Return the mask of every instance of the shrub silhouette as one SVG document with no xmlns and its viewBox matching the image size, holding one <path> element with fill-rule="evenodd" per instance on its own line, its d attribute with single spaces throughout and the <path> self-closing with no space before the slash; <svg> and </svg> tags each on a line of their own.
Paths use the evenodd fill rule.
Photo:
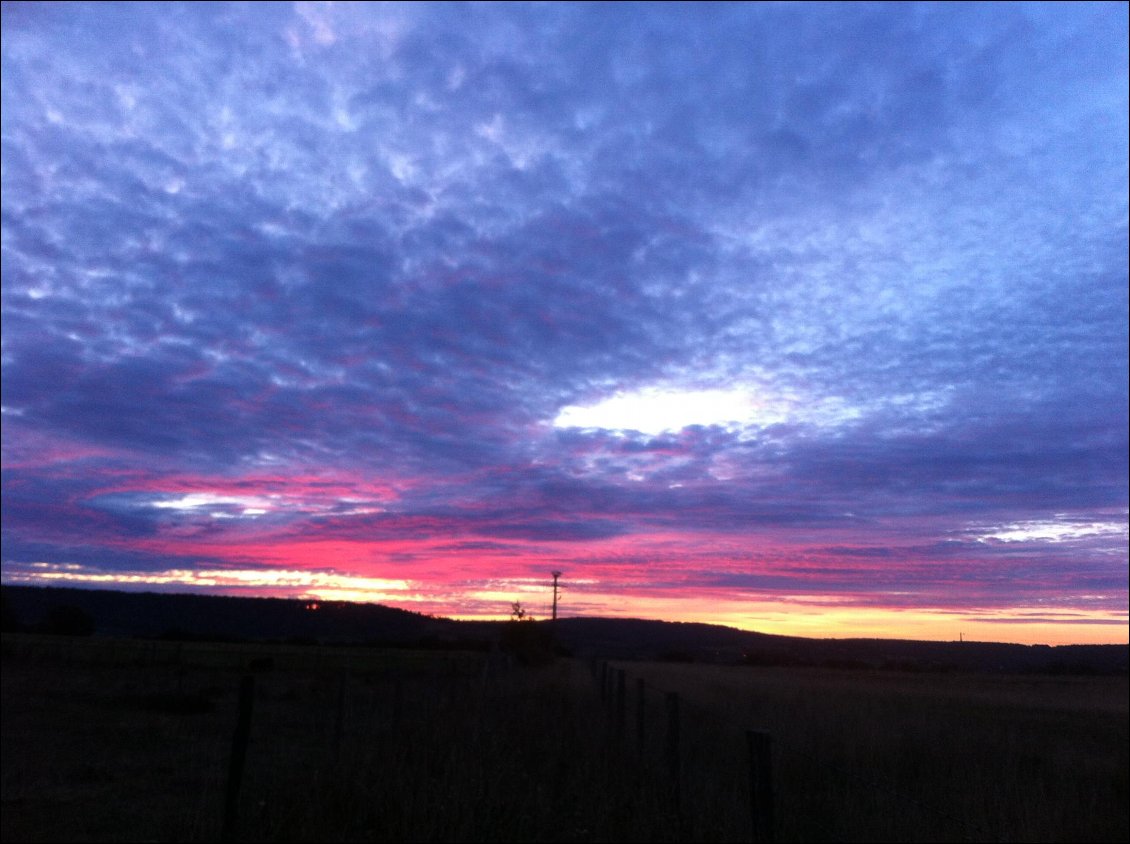
<svg viewBox="0 0 1130 844">
<path fill-rule="evenodd" d="M 2 632 L 18 632 L 22 629 L 22 625 L 18 616 L 8 599 L 7 591 L 0 591 L 0 620 L 2 620 Z"/>
<path fill-rule="evenodd" d="M 556 651 L 553 634 L 546 622 L 536 622 L 527 617 L 522 620 L 515 619 L 505 623 L 500 639 L 500 649 L 509 653 L 522 665 L 533 666 L 550 664 L 555 659 Z"/>
<path fill-rule="evenodd" d="M 93 617 L 85 610 L 73 605 L 56 605 L 49 610 L 41 629 L 47 634 L 78 636 L 88 636 L 94 634 L 95 624 Z"/>
</svg>

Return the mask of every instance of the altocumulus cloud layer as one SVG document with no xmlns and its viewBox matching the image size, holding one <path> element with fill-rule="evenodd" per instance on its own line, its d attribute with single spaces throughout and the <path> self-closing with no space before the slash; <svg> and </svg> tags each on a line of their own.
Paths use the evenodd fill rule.
<svg viewBox="0 0 1130 844">
<path fill-rule="evenodd" d="M 363 597 L 450 614 L 504 614 L 515 596 L 541 602 L 549 569 L 565 569 L 569 611 L 646 614 L 826 635 L 941 618 L 950 626 L 1010 621 L 1004 636 L 1125 640 L 1127 609 L 1127 9 L 1125 5 L 522 4 L 253 4 L 5 5 L 3 9 L 3 580 Z"/>
</svg>

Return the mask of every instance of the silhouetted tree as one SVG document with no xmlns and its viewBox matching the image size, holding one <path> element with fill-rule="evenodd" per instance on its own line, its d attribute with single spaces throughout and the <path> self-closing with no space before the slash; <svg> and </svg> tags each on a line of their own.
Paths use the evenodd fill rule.
<svg viewBox="0 0 1130 844">
<path fill-rule="evenodd" d="M 511 604 L 511 620 L 505 624 L 500 639 L 500 647 L 513 655 L 521 665 L 543 665 L 552 662 L 555 657 L 554 642 L 552 632 L 546 624 L 536 622 L 522 606 L 518 600 Z"/>
</svg>

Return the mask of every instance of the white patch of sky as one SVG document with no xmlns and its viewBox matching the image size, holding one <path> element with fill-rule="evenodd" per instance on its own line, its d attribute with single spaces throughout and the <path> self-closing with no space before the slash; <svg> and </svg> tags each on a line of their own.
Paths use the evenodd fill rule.
<svg viewBox="0 0 1130 844">
<path fill-rule="evenodd" d="M 372 514 L 385 510 L 373 502 L 358 498 L 346 497 L 323 501 L 311 501 L 298 497 L 278 494 L 258 495 L 231 495 L 208 492 L 194 492 L 178 496 L 162 495 L 145 502 L 145 506 L 163 510 L 171 510 L 181 514 L 204 512 L 215 519 L 240 518 L 255 518 L 275 513 L 301 514 L 310 517 Z"/>
<path fill-rule="evenodd" d="M 269 499 L 253 496 L 235 496 L 219 495 L 211 493 L 190 493 L 179 497 L 161 499 L 150 502 L 150 506 L 156 509 L 169 509 L 181 511 L 193 511 L 205 508 L 231 505 L 244 507 L 243 514 L 252 515 L 260 515 L 266 513 L 271 505 Z M 230 513 L 219 513 L 226 516 Z M 218 515 L 215 511 L 211 515 Z"/>
<path fill-rule="evenodd" d="M 1026 542 L 1062 542 L 1093 537 L 1130 535 L 1126 521 L 1086 521 L 1072 520 L 1065 516 L 1058 516 L 1047 520 L 1030 520 L 977 529 L 976 539 L 980 542 L 1001 542 L 1005 543 Z"/>
<path fill-rule="evenodd" d="M 759 429 L 786 423 L 830 427 L 847 424 L 864 416 L 865 408 L 855 407 L 839 397 L 821 397 L 806 395 L 795 389 L 745 384 L 714 388 L 686 387 L 668 384 L 620 391 L 589 404 L 564 406 L 552 420 L 553 427 L 637 432 L 652 435 L 677 431 L 692 426 L 718 426 L 732 430 Z M 899 395 L 897 403 L 904 404 L 911 399 Z"/>
<path fill-rule="evenodd" d="M 409 580 L 368 577 L 327 571 L 264 568 L 260 569 L 170 569 L 162 571 L 135 573 L 126 572 L 102 573 L 77 564 L 38 561 L 25 565 L 26 572 L 14 571 L 6 573 L 6 582 L 112 583 L 122 585 L 180 586 L 210 588 L 254 587 L 299 590 L 299 596 L 326 600 L 377 601 L 389 600 L 406 601 L 418 600 L 418 587 Z"/>
<path fill-rule="evenodd" d="M 677 430 L 694 425 L 718 425 L 751 424 L 768 416 L 774 421 L 780 421 L 775 411 L 759 405 L 750 393 L 742 389 L 685 390 L 676 388 L 647 387 L 641 390 L 618 393 L 589 406 L 565 406 L 553 421 L 555 428 L 595 428 L 636 431 L 653 434 Z"/>
</svg>

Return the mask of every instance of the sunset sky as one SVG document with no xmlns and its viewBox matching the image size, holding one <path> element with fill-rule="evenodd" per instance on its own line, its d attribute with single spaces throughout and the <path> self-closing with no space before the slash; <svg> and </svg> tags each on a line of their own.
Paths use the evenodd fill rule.
<svg viewBox="0 0 1130 844">
<path fill-rule="evenodd" d="M 540 619 L 549 614 L 551 570 L 562 570 L 561 613 L 714 622 L 771 633 L 1055 643 L 1128 642 L 1128 4 L 213 4 L 4 4 L 2 15 L 2 582 L 374 601 L 450 617 L 505 617 L 516 599 Z"/>
</svg>

